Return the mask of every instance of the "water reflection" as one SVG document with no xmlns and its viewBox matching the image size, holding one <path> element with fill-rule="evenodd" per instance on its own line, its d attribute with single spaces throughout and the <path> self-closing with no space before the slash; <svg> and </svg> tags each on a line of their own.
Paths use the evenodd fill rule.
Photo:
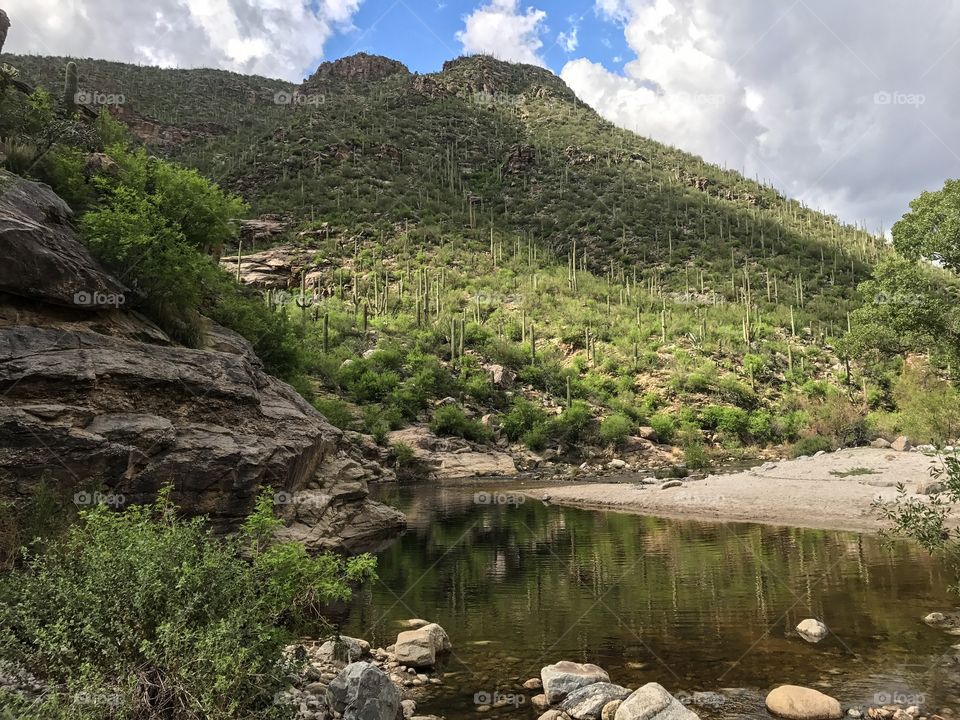
<svg viewBox="0 0 960 720">
<path fill-rule="evenodd" d="M 470 699 L 475 692 L 514 689 L 543 665 L 561 659 L 595 662 L 606 668 L 616 682 L 634 687 L 654 679 L 675 692 L 739 687 L 755 689 L 739 695 L 737 713 L 762 713 L 762 690 L 785 681 L 829 688 L 844 702 L 869 702 L 878 691 L 925 693 L 937 704 L 953 700 L 953 673 L 939 662 L 951 639 L 919 622 L 924 613 L 951 605 L 942 566 L 914 548 L 902 544 L 891 551 L 873 537 L 834 532 L 740 524 L 710 524 L 549 507 L 533 499 L 519 504 L 476 504 L 477 485 L 381 487 L 381 499 L 407 512 L 410 528 L 406 535 L 380 554 L 380 580 L 355 601 L 346 630 L 385 647 L 394 640 L 402 619 L 423 616 L 446 627 L 456 649 L 448 670 L 456 673 L 430 709 L 451 718 L 476 716 Z M 832 633 L 819 644 L 808 644 L 793 629 L 808 616 L 824 620 Z"/>
</svg>

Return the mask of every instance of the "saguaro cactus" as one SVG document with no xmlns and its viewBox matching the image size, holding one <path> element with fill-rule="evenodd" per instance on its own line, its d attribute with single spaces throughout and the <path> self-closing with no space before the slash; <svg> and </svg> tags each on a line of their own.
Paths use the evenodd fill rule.
<svg viewBox="0 0 960 720">
<path fill-rule="evenodd" d="M 78 110 L 76 98 L 79 92 L 78 71 L 76 64 L 72 61 L 67 63 L 65 73 L 64 98 L 64 105 L 69 116 Z"/>
</svg>

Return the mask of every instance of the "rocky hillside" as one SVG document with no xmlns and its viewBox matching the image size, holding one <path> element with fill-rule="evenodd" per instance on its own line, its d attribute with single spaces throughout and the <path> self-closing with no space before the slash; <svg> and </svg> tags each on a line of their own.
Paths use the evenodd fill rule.
<svg viewBox="0 0 960 720">
<path fill-rule="evenodd" d="M 178 504 L 227 528 L 248 514 L 260 489 L 270 486 L 289 525 L 287 533 L 316 549 L 359 551 L 374 546 L 404 527 L 402 514 L 368 499 L 367 481 L 392 475 L 363 453 L 289 386 L 265 373 L 248 340 L 210 323 L 204 350 L 179 347 L 140 315 L 124 311 L 124 282 L 102 270 L 78 239 L 69 223 L 70 209 L 49 188 L 4 174 L 0 176 L 0 419 L 0 497 L 16 500 L 31 496 L 42 483 L 64 490 L 82 507 L 100 495 L 116 506 L 150 500 L 165 483 L 172 483 Z"/>
</svg>

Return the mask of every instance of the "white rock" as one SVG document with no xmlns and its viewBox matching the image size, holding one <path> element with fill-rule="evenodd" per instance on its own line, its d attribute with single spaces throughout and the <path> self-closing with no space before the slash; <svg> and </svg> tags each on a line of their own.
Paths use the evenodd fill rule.
<svg viewBox="0 0 960 720">
<path fill-rule="evenodd" d="M 827 626 L 820 621 L 812 618 L 807 618 L 797 625 L 796 630 L 803 638 L 809 642 L 818 642 L 826 637 L 829 633 Z"/>
<path fill-rule="evenodd" d="M 615 720 L 698 720 L 698 716 L 685 707 L 659 684 L 651 682 L 638 689 L 619 705 L 615 715 Z"/>
</svg>

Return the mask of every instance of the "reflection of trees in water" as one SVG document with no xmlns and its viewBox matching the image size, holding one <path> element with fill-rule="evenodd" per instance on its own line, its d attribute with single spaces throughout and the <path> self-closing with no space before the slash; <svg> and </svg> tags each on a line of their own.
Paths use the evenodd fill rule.
<svg viewBox="0 0 960 720">
<path fill-rule="evenodd" d="M 456 487 L 400 499 L 405 513 L 414 508 L 415 528 L 381 556 L 380 577 L 404 601 L 390 612 L 394 618 L 418 614 L 451 626 L 461 639 L 501 640 L 545 651 L 559 640 L 558 648 L 575 649 L 581 658 L 613 656 L 624 658 L 629 647 L 654 648 L 660 656 L 697 655 L 703 663 L 730 662 L 756 642 L 756 656 L 799 652 L 796 642 L 783 636 L 803 618 L 815 615 L 844 630 L 844 641 L 859 653 L 877 638 L 903 634 L 916 618 L 890 602 L 930 597 L 932 588 L 945 585 L 938 563 L 903 544 L 888 552 L 878 540 L 844 533 L 736 524 L 711 524 L 547 507 L 532 499 L 519 506 L 475 506 L 470 487 Z M 374 587 L 361 614 L 370 618 L 396 601 L 389 592 Z"/>
</svg>

